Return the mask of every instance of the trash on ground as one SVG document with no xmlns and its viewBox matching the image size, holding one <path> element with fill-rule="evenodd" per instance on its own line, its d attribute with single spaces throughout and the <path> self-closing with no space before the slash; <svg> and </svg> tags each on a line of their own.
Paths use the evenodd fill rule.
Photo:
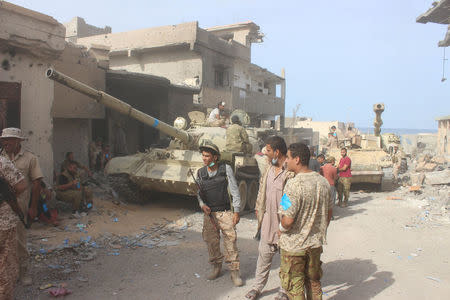
<svg viewBox="0 0 450 300">
<path fill-rule="evenodd" d="M 54 297 L 63 296 L 68 295 L 72 293 L 72 291 L 71 291 L 66 288 L 61 286 L 61 287 L 54 288 L 50 288 L 48 291 L 49 294 Z"/>
<path fill-rule="evenodd" d="M 429 276 L 426 276 L 426 279 L 429 279 L 437 282 L 441 282 L 441 280 L 437 278 Z"/>
</svg>

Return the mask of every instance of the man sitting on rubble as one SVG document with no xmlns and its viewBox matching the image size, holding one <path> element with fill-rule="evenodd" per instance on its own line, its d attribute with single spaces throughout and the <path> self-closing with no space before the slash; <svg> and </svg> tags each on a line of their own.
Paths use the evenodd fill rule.
<svg viewBox="0 0 450 300">
<path fill-rule="evenodd" d="M 66 170 L 61 173 L 58 179 L 58 184 L 56 188 L 57 192 L 57 198 L 62 201 L 72 204 L 72 213 L 76 213 L 82 210 L 88 209 L 92 207 L 92 199 L 93 195 L 91 190 L 81 184 L 80 177 L 78 173 L 77 166 L 76 162 L 70 162 Z"/>
<path fill-rule="evenodd" d="M 231 119 L 232 125 L 227 128 L 226 133 L 226 147 L 227 151 L 249 153 L 251 153 L 252 149 L 252 146 L 249 141 L 248 135 L 245 129 L 243 128 L 239 118 L 237 115 L 233 115 Z"/>
<path fill-rule="evenodd" d="M 74 156 L 73 152 L 67 152 L 65 156 L 65 160 L 62 162 L 61 167 L 61 172 L 62 172 L 68 168 L 69 163 L 74 162 L 77 166 L 77 168 L 80 168 L 84 170 L 90 177 L 92 174 L 88 167 L 85 166 L 74 160 Z"/>
<path fill-rule="evenodd" d="M 225 106 L 225 102 L 221 101 L 220 101 L 217 106 L 217 108 L 214 108 L 211 112 L 208 118 L 207 122 L 209 125 L 210 126 L 215 127 L 219 127 L 224 125 L 225 124 L 225 120 L 222 116 Z"/>
</svg>

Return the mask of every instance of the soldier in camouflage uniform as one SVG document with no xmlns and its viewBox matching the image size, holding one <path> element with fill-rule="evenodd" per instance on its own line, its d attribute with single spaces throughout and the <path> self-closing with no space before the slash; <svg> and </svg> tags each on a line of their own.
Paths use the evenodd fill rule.
<svg viewBox="0 0 450 300">
<path fill-rule="evenodd" d="M 326 179 L 319 174 L 308 169 L 310 153 L 307 146 L 299 143 L 290 144 L 287 156 L 287 168 L 296 174 L 294 178 L 288 180 L 284 189 L 284 194 L 280 203 L 281 222 L 279 227 L 281 233 L 279 243 L 281 250 L 280 278 L 282 286 L 291 300 L 314 299 L 312 300 L 322 299 L 322 292 L 320 280 L 322 275 L 320 256 L 322 252 L 322 245 L 326 243 L 326 234 L 328 225 L 332 215 L 331 191 L 330 186 Z"/>
<path fill-rule="evenodd" d="M 80 211 L 84 208 L 89 208 L 88 205 L 89 203 L 92 208 L 92 202 L 93 194 L 91 190 L 87 187 L 81 185 L 81 180 L 79 175 L 77 171 L 77 163 L 74 161 L 69 162 L 67 167 L 60 175 L 58 179 L 57 194 L 57 198 L 62 201 L 66 202 L 72 205 L 72 213 L 77 213 L 75 212 Z"/>
<path fill-rule="evenodd" d="M 14 299 L 14 288 L 19 275 L 19 259 L 17 235 L 17 231 L 19 226 L 23 227 L 18 218 L 7 202 L 9 200 L 16 201 L 15 196 L 24 193 L 27 187 L 26 179 L 8 158 L 0 156 L 0 180 L 2 184 L 0 187 L 0 299 Z"/>
<path fill-rule="evenodd" d="M 247 153 L 251 153 L 252 149 L 252 146 L 249 142 L 248 135 L 246 131 L 242 126 L 238 116 L 234 114 L 231 119 L 232 125 L 227 128 L 226 133 L 226 147 L 227 151 L 240 152 Z"/>
<path fill-rule="evenodd" d="M 241 202 L 238 187 L 231 166 L 227 164 L 219 162 L 220 152 L 218 147 L 209 140 L 204 140 L 199 147 L 202 154 L 202 159 L 205 166 L 199 169 L 197 175 L 197 179 L 200 184 L 201 189 L 198 194 L 198 201 L 200 207 L 204 213 L 203 227 L 202 236 L 207 245 L 209 254 L 209 261 L 213 267 L 212 273 L 208 276 L 208 280 L 215 280 L 220 274 L 224 257 L 220 249 L 220 232 L 222 234 L 225 251 L 225 259 L 231 272 L 231 279 L 235 286 L 242 286 L 243 283 L 239 273 L 240 265 L 237 244 L 237 239 L 236 226 L 239 222 L 240 218 L 239 214 Z"/>
</svg>

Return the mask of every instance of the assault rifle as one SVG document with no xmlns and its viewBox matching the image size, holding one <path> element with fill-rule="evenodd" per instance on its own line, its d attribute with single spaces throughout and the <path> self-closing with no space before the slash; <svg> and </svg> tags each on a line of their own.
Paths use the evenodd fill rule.
<svg viewBox="0 0 450 300">
<path fill-rule="evenodd" d="M 197 181 L 194 175 L 194 173 L 192 169 L 189 169 L 188 173 L 191 175 L 194 181 L 198 188 L 200 197 L 206 204 L 207 200 L 206 202 L 206 196 L 204 192 L 200 182 Z M 209 220 L 210 218 L 211 223 L 216 231 L 218 230 L 217 226 L 210 212 L 209 216 Z"/>
</svg>

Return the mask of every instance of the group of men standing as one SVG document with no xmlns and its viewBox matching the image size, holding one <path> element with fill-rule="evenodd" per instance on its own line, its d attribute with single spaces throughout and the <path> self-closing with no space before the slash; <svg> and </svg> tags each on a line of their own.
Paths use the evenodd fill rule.
<svg viewBox="0 0 450 300">
<path fill-rule="evenodd" d="M 270 165 L 261 177 L 256 206 L 256 212 L 260 234 L 257 265 L 255 274 L 256 280 L 251 290 L 246 295 L 246 299 L 257 299 L 261 293 L 268 280 L 270 269 L 274 255 L 281 250 L 281 262 L 280 273 L 281 287 L 276 299 L 322 299 L 320 279 L 322 275 L 320 256 L 322 252 L 322 246 L 326 241 L 326 232 L 332 213 L 331 189 L 327 180 L 318 173 L 309 169 L 310 150 L 306 145 L 299 143 L 292 144 L 288 147 L 281 137 L 273 136 L 266 141 L 266 154 Z M 208 279 L 212 280 L 220 276 L 222 264 L 224 257 L 220 250 L 220 231 L 224 239 L 225 259 L 229 266 L 233 283 L 237 286 L 244 284 L 239 274 L 239 257 L 236 242 L 237 238 L 235 225 L 239 222 L 240 196 L 232 168 L 227 164 L 220 162 L 220 150 L 211 141 L 204 141 L 200 148 L 205 166 L 198 171 L 197 178 L 200 187 L 198 197 L 199 204 L 204 213 L 203 236 L 208 248 L 209 260 L 213 267 Z"/>
</svg>

